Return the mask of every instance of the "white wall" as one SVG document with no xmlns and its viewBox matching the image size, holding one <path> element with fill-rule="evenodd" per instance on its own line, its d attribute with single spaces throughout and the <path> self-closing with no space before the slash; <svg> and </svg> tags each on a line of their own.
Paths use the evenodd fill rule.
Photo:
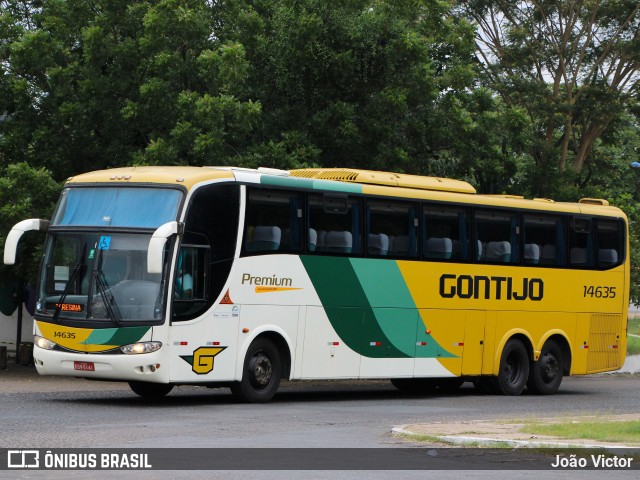
<svg viewBox="0 0 640 480">
<path fill-rule="evenodd" d="M 15 348 L 17 329 L 17 324 L 18 310 L 17 307 L 13 314 L 10 317 L 0 313 L 0 346 L 7 346 L 7 351 L 15 353 Z M 33 318 L 27 311 L 23 304 L 22 330 L 21 335 L 21 342 L 33 343 Z"/>
</svg>

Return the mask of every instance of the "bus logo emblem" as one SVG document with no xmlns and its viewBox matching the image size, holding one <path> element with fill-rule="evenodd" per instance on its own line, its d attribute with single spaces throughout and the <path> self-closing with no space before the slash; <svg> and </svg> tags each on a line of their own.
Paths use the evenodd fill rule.
<svg viewBox="0 0 640 480">
<path fill-rule="evenodd" d="M 193 352 L 193 355 L 189 356 L 180 356 L 183 360 L 191 365 L 194 373 L 201 375 L 210 373 L 214 368 L 214 358 L 228 347 L 215 347 L 200 347 Z"/>
</svg>

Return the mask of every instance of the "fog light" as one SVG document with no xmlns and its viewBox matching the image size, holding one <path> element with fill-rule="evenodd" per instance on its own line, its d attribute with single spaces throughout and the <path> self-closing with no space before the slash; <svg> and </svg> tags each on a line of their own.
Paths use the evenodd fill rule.
<svg viewBox="0 0 640 480">
<path fill-rule="evenodd" d="M 56 343 L 53 342 L 45 338 L 40 336 L 34 335 L 34 345 L 38 347 L 39 348 L 46 350 L 52 350 L 56 347 Z"/>
<path fill-rule="evenodd" d="M 122 346 L 120 348 L 123 353 L 133 355 L 138 354 L 142 354 L 154 352 L 160 349 L 163 343 L 159 342 L 138 342 L 138 343 Z"/>
</svg>

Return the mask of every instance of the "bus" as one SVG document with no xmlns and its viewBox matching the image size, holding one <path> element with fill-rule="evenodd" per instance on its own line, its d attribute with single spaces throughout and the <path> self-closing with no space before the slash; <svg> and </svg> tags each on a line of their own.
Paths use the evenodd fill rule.
<svg viewBox="0 0 640 480">
<path fill-rule="evenodd" d="M 628 223 L 624 213 L 604 200 L 584 198 L 575 203 L 501 195 L 479 195 L 470 184 L 457 180 L 343 168 L 291 170 L 175 166 L 119 168 L 82 174 L 67 180 L 51 220 L 31 219 L 17 223 L 6 238 L 4 264 L 14 264 L 21 235 L 32 230 L 46 231 L 34 319 L 34 360 L 38 373 L 128 382 L 134 393 L 147 398 L 163 397 L 176 385 L 228 387 L 241 402 L 267 402 L 274 396 L 282 380 L 333 379 L 390 379 L 395 387 L 412 393 L 454 389 L 471 380 L 481 391 L 507 395 L 555 393 L 564 377 L 620 369 L 625 358 L 629 277 Z"/>
</svg>

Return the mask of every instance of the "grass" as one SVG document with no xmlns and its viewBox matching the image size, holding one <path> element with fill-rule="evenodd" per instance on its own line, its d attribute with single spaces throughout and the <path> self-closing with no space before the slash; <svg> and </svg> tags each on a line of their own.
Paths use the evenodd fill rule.
<svg viewBox="0 0 640 480">
<path fill-rule="evenodd" d="M 640 338 L 636 337 L 628 337 L 627 340 L 627 355 L 636 355 L 640 354 Z"/>
<path fill-rule="evenodd" d="M 640 354 L 640 338 L 628 335 L 627 338 L 627 355 L 635 355 Z M 628 334 L 636 335 L 640 335 L 640 316 L 630 316 L 628 320 Z"/>
<path fill-rule="evenodd" d="M 628 320 L 628 333 L 638 335 L 640 335 L 640 316 L 635 316 L 631 317 L 631 315 Z"/>
<path fill-rule="evenodd" d="M 524 426 L 520 431 L 524 433 L 528 433 L 536 435 L 545 435 L 570 439 L 586 439 L 607 442 L 634 444 L 640 444 L 640 420 L 632 421 L 610 422 L 579 422 L 575 421 L 567 423 L 537 424 L 529 424 Z"/>
</svg>

